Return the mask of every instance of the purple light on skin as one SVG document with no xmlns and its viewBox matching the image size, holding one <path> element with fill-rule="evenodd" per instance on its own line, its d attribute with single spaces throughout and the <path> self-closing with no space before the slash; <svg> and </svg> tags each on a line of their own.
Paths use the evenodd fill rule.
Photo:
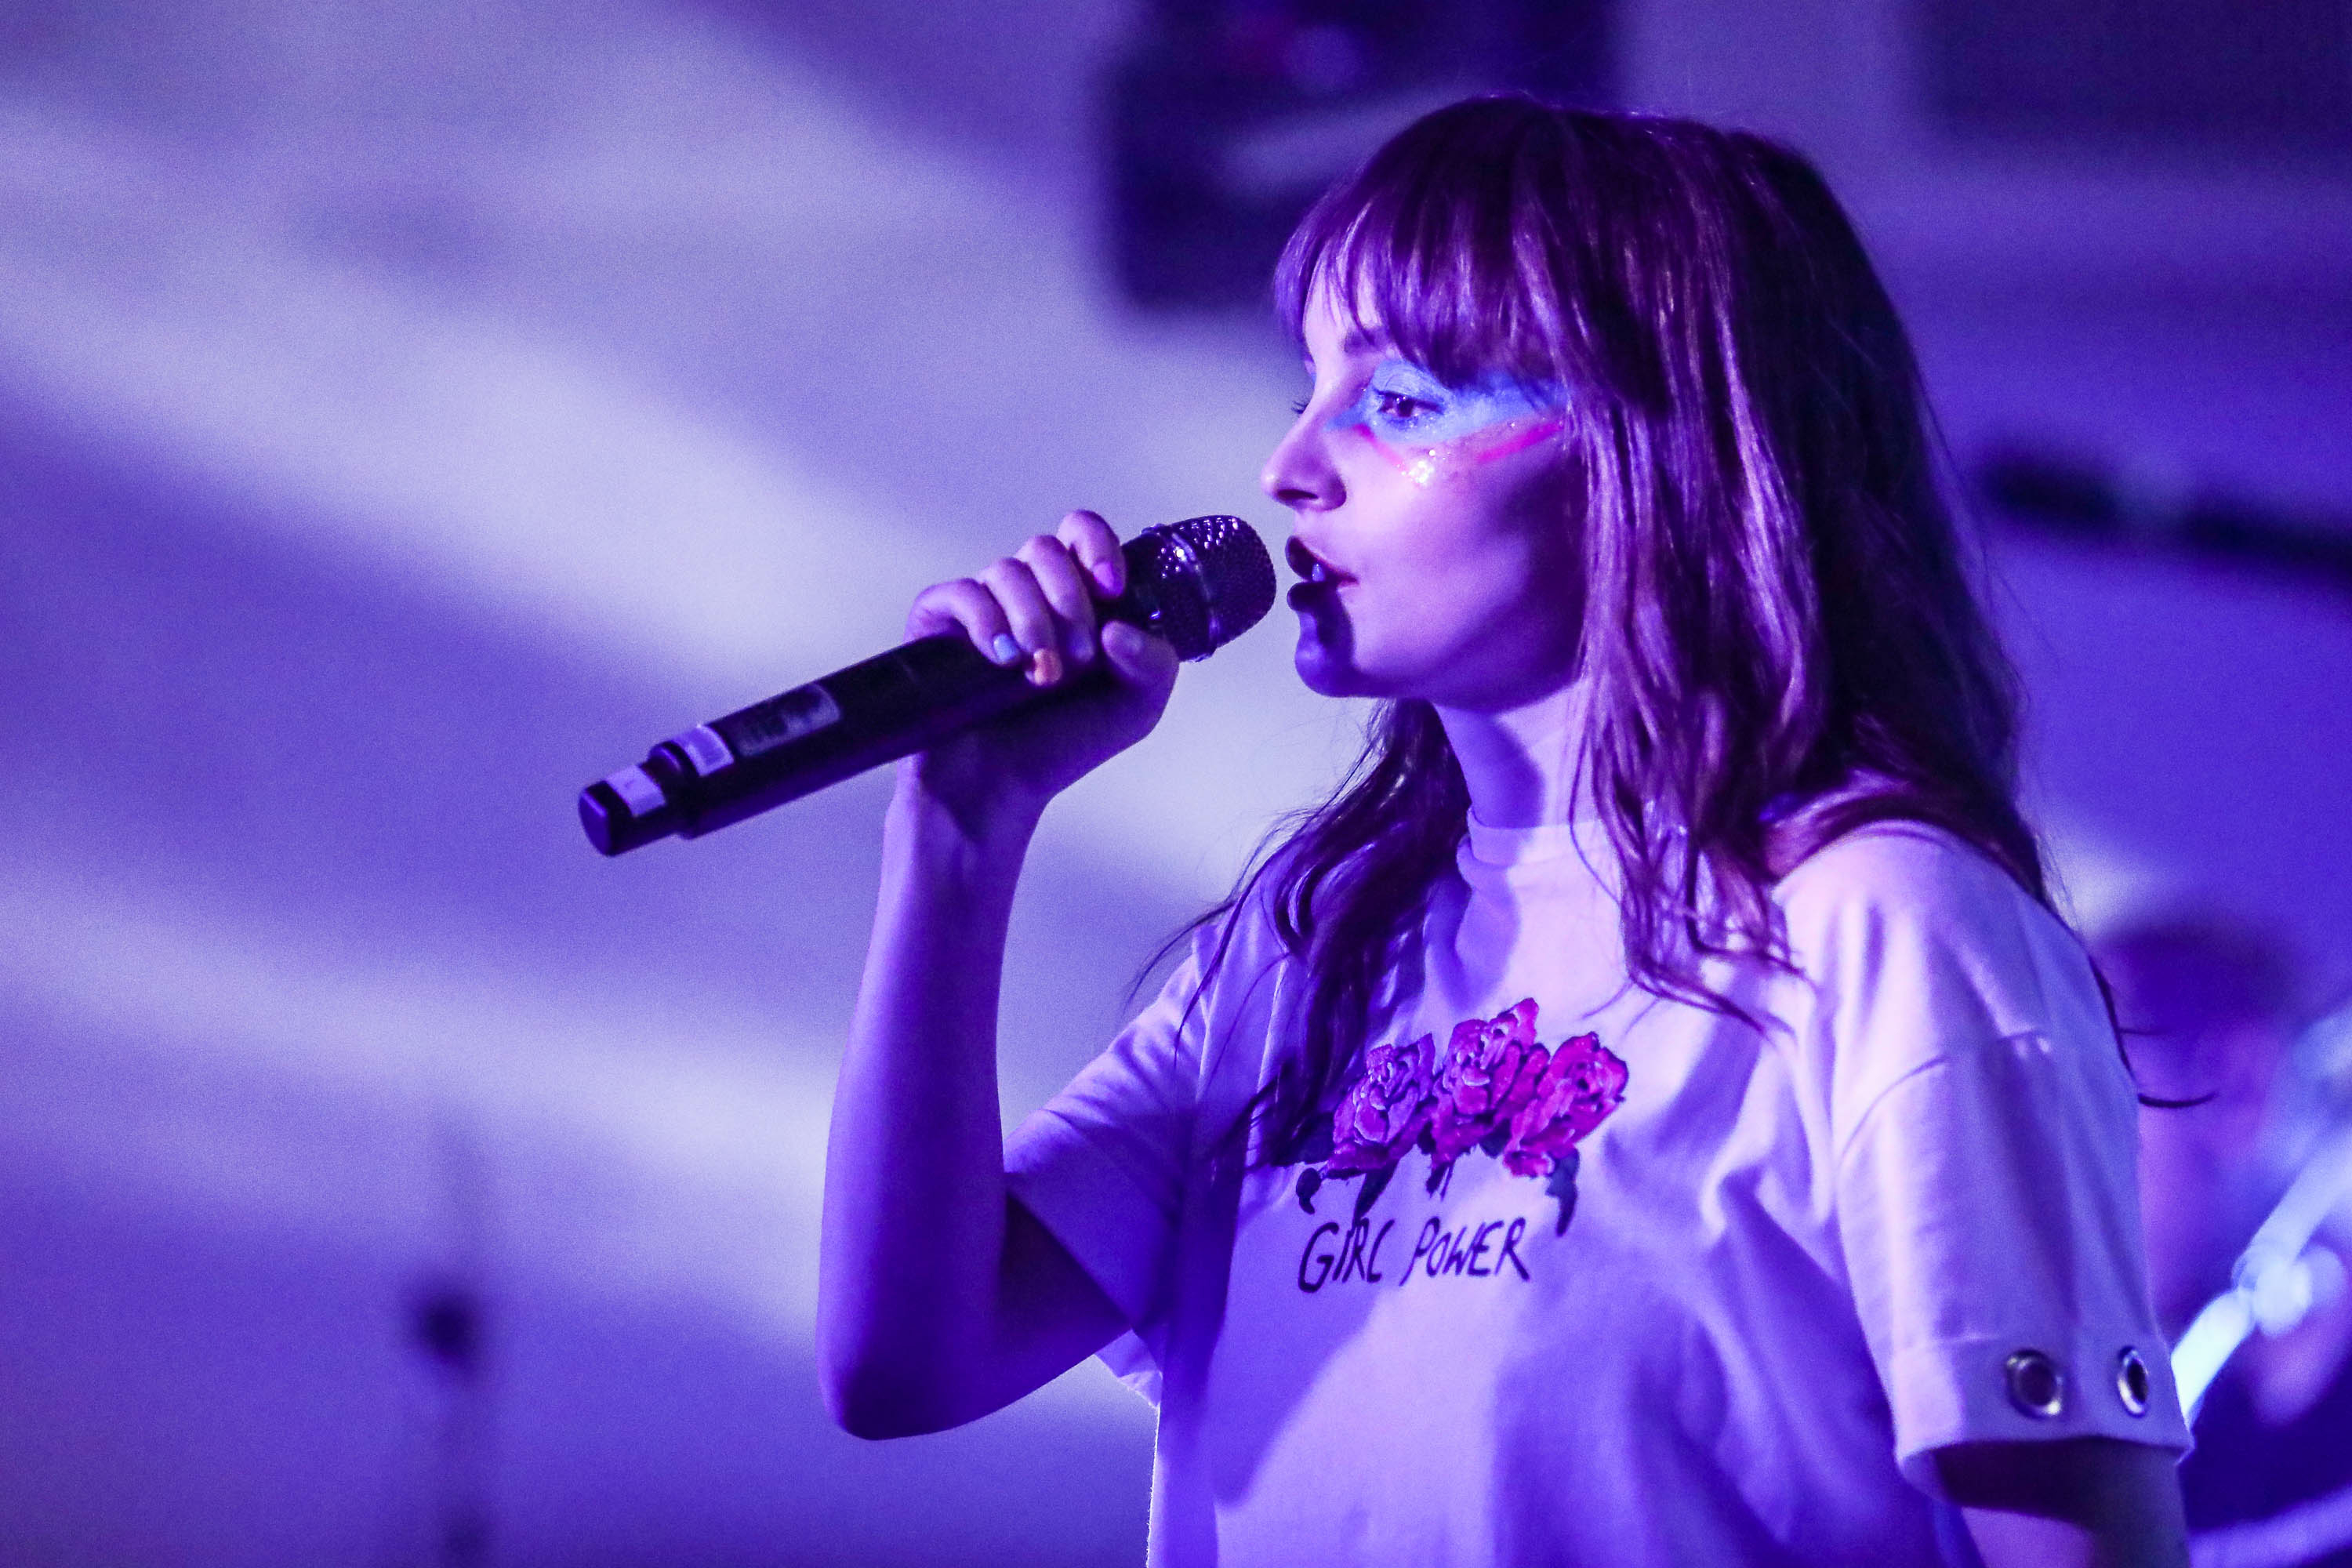
<svg viewBox="0 0 2352 1568">
<path fill-rule="evenodd" d="M 1455 464 L 1491 462 L 1558 434 L 1564 426 L 1564 390 L 1553 384 L 1528 382 L 1496 372 L 1464 386 L 1450 386 L 1412 362 L 1391 356 L 1376 366 L 1355 399 L 1329 418 L 1327 428 L 1360 434 L 1416 485 L 1425 487 Z"/>
</svg>

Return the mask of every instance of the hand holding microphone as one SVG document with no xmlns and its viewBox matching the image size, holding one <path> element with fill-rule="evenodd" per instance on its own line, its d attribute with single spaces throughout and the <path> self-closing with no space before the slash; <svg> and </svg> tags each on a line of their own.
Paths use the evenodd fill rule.
<svg viewBox="0 0 2352 1568">
<path fill-rule="evenodd" d="M 1055 693 L 1057 700 L 1024 702 L 991 723 L 968 727 L 930 745 L 916 760 L 925 792 L 954 804 L 966 818 L 998 800 L 1041 810 L 1045 801 L 1153 729 L 1173 688 L 1179 658 L 1170 642 L 1108 612 L 1127 591 L 1130 568 L 1115 534 L 1099 515 L 1084 510 L 1068 513 L 1055 535 L 1037 535 L 975 576 L 936 584 L 917 595 L 906 626 L 910 639 L 943 634 L 965 638 L 999 666 L 1021 671 L 1038 694 Z"/>
<path fill-rule="evenodd" d="M 1255 532 L 1237 518 L 1209 516 L 1149 529 L 1121 548 L 1099 516 L 1074 511 L 1055 536 L 1039 536 L 980 575 L 927 588 L 908 614 L 913 641 L 658 743 L 642 763 L 609 774 L 581 792 L 579 814 L 592 844 L 610 857 L 667 836 L 697 837 L 899 757 L 930 750 L 943 793 L 1013 788 L 1043 800 L 1150 730 L 1169 693 L 1175 658 L 1199 659 L 1256 623 L 1273 604 L 1273 563 Z M 989 730 L 950 749 L 940 742 L 985 724 Z M 1150 636 L 1098 635 L 1098 628 L 1122 625 Z"/>
</svg>

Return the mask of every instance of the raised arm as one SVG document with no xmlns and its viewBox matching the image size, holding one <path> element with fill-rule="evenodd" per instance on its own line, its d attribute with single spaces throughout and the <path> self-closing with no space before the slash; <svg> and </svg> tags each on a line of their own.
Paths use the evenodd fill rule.
<svg viewBox="0 0 2352 1568">
<path fill-rule="evenodd" d="M 995 1027 L 1006 928 L 1022 860 L 1043 808 L 1054 795 L 1153 727 L 1174 681 L 1175 657 L 1163 642 L 1116 623 L 1097 637 L 1093 598 L 1124 587 L 1116 538 L 1098 517 L 1081 511 L 981 575 L 925 590 L 908 617 L 910 637 L 960 628 L 1006 662 L 1024 659 L 1039 684 L 1074 683 L 1066 700 L 955 737 L 902 764 L 885 828 L 881 887 L 874 931 L 835 1098 L 828 1149 L 819 1284 L 819 1369 L 830 1412 L 850 1432 L 874 1437 L 935 1430 L 973 1419 L 1034 1389 L 1101 1347 L 1124 1326 L 1118 1312 L 1060 1246 L 1006 1194 L 996 1072 Z"/>
</svg>

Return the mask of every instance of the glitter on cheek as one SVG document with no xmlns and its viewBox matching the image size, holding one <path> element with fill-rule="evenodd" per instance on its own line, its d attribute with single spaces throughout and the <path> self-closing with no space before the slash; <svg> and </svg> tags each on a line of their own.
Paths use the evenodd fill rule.
<svg viewBox="0 0 2352 1568">
<path fill-rule="evenodd" d="M 1425 489 L 1438 477 L 1443 448 L 1438 447 L 1402 448 L 1390 445 L 1367 426 L 1359 426 L 1352 428 L 1370 447 L 1414 485 Z"/>
<path fill-rule="evenodd" d="M 1410 449 L 1395 449 L 1366 431 L 1370 445 L 1417 488 L 1427 489 L 1442 478 L 1461 478 L 1479 468 L 1529 448 L 1558 436 L 1566 427 L 1563 416 L 1552 415 L 1533 418 L 1513 419 L 1452 442 Z"/>
</svg>

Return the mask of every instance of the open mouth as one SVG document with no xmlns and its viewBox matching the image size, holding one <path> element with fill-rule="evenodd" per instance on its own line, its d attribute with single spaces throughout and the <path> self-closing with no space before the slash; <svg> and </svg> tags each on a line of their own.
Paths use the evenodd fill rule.
<svg viewBox="0 0 2352 1568">
<path fill-rule="evenodd" d="M 1294 536 L 1286 544 L 1286 559 L 1292 571 L 1302 579 L 1298 589 L 1335 585 L 1352 580 L 1317 555 Z"/>
</svg>

